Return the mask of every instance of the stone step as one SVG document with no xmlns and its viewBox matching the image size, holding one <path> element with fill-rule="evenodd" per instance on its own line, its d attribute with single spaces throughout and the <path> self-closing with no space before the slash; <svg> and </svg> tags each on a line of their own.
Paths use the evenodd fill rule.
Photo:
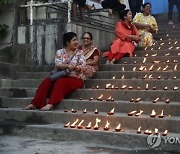
<svg viewBox="0 0 180 154">
<path fill-rule="evenodd" d="M 141 90 L 145 90 L 146 85 L 147 83 L 150 90 L 151 88 L 151 91 L 156 84 L 156 90 L 163 90 L 163 88 L 167 86 L 169 88 L 165 90 L 174 90 L 172 89 L 176 86 L 180 87 L 180 80 L 160 80 L 153 80 L 131 79 L 115 79 L 117 80 L 111 79 L 91 79 L 89 80 L 85 80 L 85 88 L 90 88 L 95 87 L 96 89 L 97 85 L 99 89 L 105 89 L 106 85 L 110 83 L 112 87 L 113 84 L 115 87 L 119 87 L 119 88 L 124 85 L 126 85 L 128 86 L 124 89 L 129 89 L 127 88 L 132 85 L 133 89 L 137 89 L 138 86 L 139 88 L 140 86 Z M 25 87 L 29 88 L 34 87 L 34 88 L 38 87 L 42 80 L 43 79 L 26 79 L 14 80 L 4 79 L 0 79 L 0 87 L 3 88 L 16 88 Z M 158 82 L 158 86 L 157 84 Z"/>
<path fill-rule="evenodd" d="M 180 62 L 180 58 L 176 56 L 160 56 L 156 57 L 156 56 L 154 57 L 143 57 L 145 58 L 139 57 L 135 57 L 131 58 L 127 57 L 124 57 L 118 61 L 117 60 L 117 64 L 143 64 L 143 62 L 146 64 L 163 63 L 167 63 L 165 64 L 172 63 L 178 63 L 178 66 Z M 104 58 L 100 58 L 100 64 L 105 64 L 106 60 L 108 59 Z"/>
<path fill-rule="evenodd" d="M 96 99 L 101 95 L 103 94 L 103 99 L 106 99 L 110 97 L 111 95 L 114 99 L 115 100 L 129 100 L 139 98 L 141 98 L 142 101 L 152 101 L 158 98 L 159 98 L 159 101 L 163 101 L 164 102 L 168 99 L 170 99 L 172 101 L 179 101 L 179 97 L 180 91 L 178 90 L 139 90 L 133 89 L 131 90 L 127 89 L 123 90 L 117 89 L 108 90 L 102 89 L 78 89 L 67 98 L 79 99 L 80 98 L 88 100 L 92 97 L 95 99 Z M 34 97 L 37 88 L 23 88 L 19 87 L 21 88 L 0 88 L 0 96 L 17 97 L 21 98 L 22 97 Z"/>
<path fill-rule="evenodd" d="M 79 99 L 80 98 L 88 100 L 92 97 L 95 99 L 99 98 L 102 94 L 103 96 L 102 100 L 103 99 L 104 100 L 108 99 L 110 96 L 115 100 L 130 100 L 134 99 L 141 98 L 142 101 L 152 101 L 157 99 L 158 97 L 159 99 L 159 101 L 163 101 L 164 102 L 168 99 L 170 99 L 172 101 L 179 101 L 179 99 L 180 91 L 178 90 L 175 91 L 173 90 L 166 91 L 162 90 L 140 90 L 142 91 L 132 89 L 132 90 L 127 89 L 123 90 L 115 90 L 95 89 L 78 89 L 67 98 Z"/>
<path fill-rule="evenodd" d="M 167 71 L 167 72 L 171 71 L 171 72 L 175 71 L 179 71 L 180 69 L 179 65 L 174 63 L 163 64 L 157 63 L 159 64 L 135 64 L 137 65 L 131 64 L 122 64 L 106 65 L 102 65 L 104 64 L 99 65 L 99 71 L 138 71 L 136 72 L 141 71 L 147 71 L 145 72 L 152 71 L 150 72 L 157 71 Z"/>
<path fill-rule="evenodd" d="M 126 114 L 132 111 L 136 111 L 139 112 L 140 110 L 144 111 L 143 114 L 146 115 L 150 115 L 153 109 L 155 110 L 157 115 L 161 115 L 162 110 L 164 110 L 164 115 L 167 116 L 180 116 L 180 112 L 179 111 L 180 107 L 180 103 L 176 102 L 170 102 L 168 105 L 163 102 L 154 103 L 146 101 L 142 101 L 138 103 L 132 103 L 128 101 L 110 101 L 84 100 L 65 99 L 63 100 L 62 100 L 60 104 L 55 105 L 55 110 L 62 110 L 66 111 L 71 112 L 72 109 L 77 110 L 79 111 L 77 112 L 82 112 L 86 109 L 88 114 L 89 111 L 93 112 L 97 109 L 101 112 L 110 112 L 114 107 L 116 113 L 124 113 Z M 22 109 L 30 103 L 33 98 L 34 97 L 22 98 L 17 98 L 1 97 L 1 103 L 0 108 L 22 108 Z"/>
<path fill-rule="evenodd" d="M 145 71 L 141 72 L 124 71 L 110 71 L 106 70 L 108 71 L 100 71 L 96 72 L 94 76 L 93 75 L 93 79 L 113 79 L 111 78 L 120 79 L 142 79 L 147 80 L 151 79 L 152 80 L 156 79 L 160 80 L 162 79 L 169 80 L 174 79 L 175 76 L 177 78 L 175 79 L 180 79 L 180 75 L 179 71 L 169 72 L 158 71 L 146 72 Z M 158 79 L 159 76 L 161 76 L 161 79 Z M 149 77 L 151 76 L 152 78 Z"/>
<path fill-rule="evenodd" d="M 137 130 L 137 128 L 141 126 L 143 130 L 149 129 L 154 130 L 154 128 L 158 128 L 160 132 L 161 132 L 167 129 L 170 132 L 178 133 L 180 130 L 180 117 L 178 116 L 167 117 L 161 118 L 152 118 L 151 119 L 149 115 L 140 115 L 140 117 L 132 116 L 127 116 L 127 114 L 121 113 L 116 113 L 113 115 L 109 116 L 108 117 L 106 112 L 101 112 L 98 114 L 94 114 L 94 112 L 89 112 L 85 114 L 81 112 L 71 113 L 66 112 L 59 110 L 44 112 L 38 110 L 32 111 L 26 111 L 21 109 L 7 108 L 9 109 L 4 108 L 0 108 L 0 111 L 1 121 L 8 121 L 8 120 L 20 122 L 49 123 L 60 123 L 65 124 L 69 122 L 73 123 L 76 119 L 83 120 L 84 120 L 84 125 L 88 125 L 89 122 L 92 122 L 92 125 L 95 125 L 95 119 L 97 118 L 101 119 L 101 123 L 99 125 L 101 128 L 105 126 L 107 119 L 110 123 L 110 128 L 111 128 L 115 129 L 118 124 L 121 123 L 122 127 L 122 128 L 126 128 L 131 129 L 135 131 Z"/>
<path fill-rule="evenodd" d="M 104 131 L 102 127 L 98 130 L 96 130 L 96 131 L 92 129 L 88 130 L 83 128 L 84 129 L 70 128 L 64 128 L 64 124 L 45 124 L 47 125 L 39 124 L 33 124 L 9 122 L 4 122 L 0 124 L 0 128 L 1 132 L 4 132 L 12 134 L 17 136 L 21 136 L 32 137 L 41 139 L 46 140 L 64 141 L 76 142 L 78 143 L 79 141 L 87 143 L 101 144 L 104 145 L 105 149 L 110 146 L 111 149 L 117 147 L 119 148 L 122 147 L 125 149 L 132 148 L 136 150 L 139 154 L 139 149 L 143 149 L 140 153 L 145 153 L 148 148 L 149 151 L 149 146 L 147 143 L 147 135 L 143 134 L 143 130 L 141 134 L 137 134 L 136 131 L 124 128 L 123 127 L 121 132 L 115 132 L 112 128 L 108 131 Z M 167 142 L 166 144 L 165 140 L 169 139 L 173 139 L 178 138 L 180 137 L 178 133 L 168 133 L 167 137 L 164 137 L 160 136 L 161 140 L 161 144 L 157 147 L 160 148 L 161 153 L 163 151 L 169 151 L 171 154 L 171 151 L 179 153 L 179 145 L 174 143 L 174 144 L 168 142 L 169 140 Z M 157 152 L 157 148 L 156 150 L 153 152 Z"/>
</svg>

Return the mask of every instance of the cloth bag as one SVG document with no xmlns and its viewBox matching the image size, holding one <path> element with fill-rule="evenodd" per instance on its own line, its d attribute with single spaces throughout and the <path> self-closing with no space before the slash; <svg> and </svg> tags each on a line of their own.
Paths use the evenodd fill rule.
<svg viewBox="0 0 180 154">
<path fill-rule="evenodd" d="M 70 72 L 69 69 L 62 70 L 60 71 L 56 69 L 54 69 L 51 73 L 50 78 L 52 82 L 58 79 L 59 78 L 67 76 L 69 73 Z"/>
</svg>

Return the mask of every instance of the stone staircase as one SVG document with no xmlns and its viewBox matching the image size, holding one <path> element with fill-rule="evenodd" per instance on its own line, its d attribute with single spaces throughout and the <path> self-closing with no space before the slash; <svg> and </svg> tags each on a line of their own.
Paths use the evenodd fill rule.
<svg viewBox="0 0 180 154">
<path fill-rule="evenodd" d="M 32 111 L 28 111 L 21 109 L 31 102 L 38 86 L 44 77 L 48 76 L 54 66 L 30 66 L 18 65 L 2 62 L 0 70 L 1 74 L 0 85 L 0 130 L 1 134 L 9 134 L 64 141 L 79 141 L 99 143 L 106 145 L 137 149 L 138 148 L 148 148 L 147 139 L 147 134 L 143 134 L 145 130 L 150 129 L 154 133 L 155 128 L 158 128 L 161 135 L 166 130 L 168 130 L 167 138 L 180 138 L 180 90 L 180 29 L 177 25 L 171 27 L 161 24 L 159 32 L 154 38 L 158 41 L 151 47 L 145 48 L 137 48 L 133 58 L 125 57 L 116 64 L 108 66 L 104 65 L 105 59 L 100 59 L 100 70 L 94 75 L 93 79 L 85 81 L 85 88 L 76 91 L 57 105 L 53 111 L 43 112 L 38 110 Z M 78 119 L 78 123 L 82 120 L 84 120 L 83 126 L 87 126 L 91 122 L 94 127 L 97 118 L 101 119 L 98 130 L 82 128 L 83 129 L 64 127 L 69 121 L 71 124 Z M 161 136 L 162 143 L 157 147 L 165 151 L 180 152 L 179 144 L 165 143 L 163 137 Z M 139 116 L 128 116 L 128 112 L 135 111 L 139 112 L 141 110 L 144 112 Z M 149 116 L 154 108 L 157 115 L 153 119 Z M 107 121 L 110 123 L 109 130 L 103 130 Z M 121 123 L 121 131 L 116 133 L 115 128 Z M 116 112 L 112 115 L 106 114 L 114 108 Z M 162 110 L 164 111 L 164 118 L 157 117 L 161 114 Z M 137 134 L 137 129 L 141 126 L 141 134 Z M 96 108 L 100 113 L 95 114 Z M 71 112 L 72 109 L 76 110 L 76 113 Z M 103 95 L 102 100 L 97 98 Z M 82 113 L 86 109 L 88 113 Z M 106 84 L 110 84 L 109 88 Z"/>
</svg>

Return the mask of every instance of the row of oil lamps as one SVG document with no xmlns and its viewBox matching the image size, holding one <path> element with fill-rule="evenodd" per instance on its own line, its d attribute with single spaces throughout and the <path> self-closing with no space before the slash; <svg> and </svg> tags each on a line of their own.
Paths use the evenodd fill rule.
<svg viewBox="0 0 180 154">
<path fill-rule="evenodd" d="M 177 69 L 178 65 L 176 64 L 173 69 L 169 68 L 169 67 L 167 64 L 163 69 L 160 65 L 157 69 L 154 69 L 154 65 L 151 65 L 149 69 L 148 70 L 146 66 L 140 66 L 139 68 L 135 67 L 133 67 L 132 71 L 149 71 L 147 70 L 152 71 L 170 71 L 168 70 L 172 71 L 171 70 L 175 71 L 179 70 Z M 125 67 L 123 65 L 122 70 L 123 71 L 125 71 Z"/>
<path fill-rule="evenodd" d="M 151 62 L 155 64 L 161 63 L 162 62 L 158 60 L 154 60 L 154 61 Z M 142 62 L 144 64 L 145 63 L 147 59 L 145 57 Z M 173 60 L 173 63 L 178 63 L 178 60 Z M 166 63 L 170 63 L 170 60 L 166 60 L 165 64 Z M 132 62 L 135 64 L 139 64 L 140 62 L 137 63 L 137 61 Z M 127 64 L 127 62 L 124 62 L 124 64 Z M 164 63 L 163 61 L 162 63 Z"/>
<path fill-rule="evenodd" d="M 113 85 L 109 83 L 107 85 L 106 83 L 105 89 L 112 90 L 117 89 L 121 89 L 122 90 L 127 89 L 131 90 L 134 88 L 132 86 L 124 85 L 123 85 L 120 87 Z M 149 84 L 146 84 L 145 89 L 145 90 L 149 90 L 150 88 L 149 89 Z M 171 89 L 174 90 L 178 90 L 178 86 L 175 86 Z M 93 87 L 91 88 L 93 89 L 100 89 L 100 87 L 98 86 L 95 87 L 97 88 Z M 166 86 L 162 89 L 164 90 L 168 90 L 168 86 Z M 153 86 L 152 89 L 155 90 L 157 89 L 156 86 Z M 141 90 L 141 86 L 140 88 L 138 85 L 137 90 Z"/>
<path fill-rule="evenodd" d="M 161 114 L 157 115 L 154 109 L 153 109 L 150 115 L 151 118 L 155 118 L 156 116 L 160 118 L 163 118 L 164 116 L 164 110 L 161 111 Z M 139 112 L 134 110 L 134 111 L 129 112 L 127 115 L 129 116 L 133 116 L 133 115 L 137 117 L 139 117 L 143 112 L 141 109 Z M 114 115 L 115 111 L 115 108 L 114 108 L 109 112 L 107 112 L 107 115 Z M 74 109 L 71 110 L 72 113 L 76 113 L 78 111 Z M 96 114 L 99 114 L 99 111 L 97 109 L 93 112 Z M 85 108 L 83 112 L 84 114 L 87 113 L 87 111 Z M 64 110 L 64 112 L 69 112 L 66 110 Z"/>
<path fill-rule="evenodd" d="M 114 98 L 111 96 L 110 96 L 106 99 L 103 98 L 103 95 L 101 95 L 95 100 L 102 101 L 114 101 Z M 138 98 L 133 98 L 128 101 L 132 102 L 136 102 L 136 103 L 142 100 L 139 96 Z M 158 103 L 156 102 L 160 101 L 160 98 L 158 97 L 153 100 L 151 101 L 154 103 Z M 165 102 L 166 103 L 170 103 L 170 99 L 166 99 Z M 88 99 L 91 101 L 95 99 L 92 97 Z M 83 100 L 80 96 L 79 100 Z"/>
<path fill-rule="evenodd" d="M 93 128 L 91 129 L 98 130 L 99 128 L 99 124 L 101 121 L 101 119 L 97 118 L 96 117 L 96 122 L 94 126 L 93 127 L 92 122 L 89 122 L 89 124 L 85 126 L 81 125 L 84 123 L 84 120 L 82 120 L 79 122 L 79 118 L 78 120 L 77 118 L 72 124 L 69 122 L 63 126 L 65 127 L 68 128 L 66 127 L 75 128 L 82 129 L 84 128 L 89 129 Z M 104 127 L 102 128 L 106 131 L 110 130 L 110 124 L 107 120 L 106 123 Z M 124 132 L 124 130 L 122 131 L 121 124 L 118 124 L 118 125 L 115 129 L 116 132 L 121 132 L 119 131 Z M 153 133 L 151 130 L 148 129 L 144 131 L 144 135 L 145 134 L 149 135 Z M 140 134 L 142 132 L 141 127 L 141 126 L 137 129 L 137 133 Z M 166 130 L 161 134 L 164 136 L 166 136 L 168 132 L 168 130 Z M 157 128 L 156 127 L 154 133 L 157 134 L 159 133 Z M 79 123 L 78 125 L 78 121 Z"/>
</svg>

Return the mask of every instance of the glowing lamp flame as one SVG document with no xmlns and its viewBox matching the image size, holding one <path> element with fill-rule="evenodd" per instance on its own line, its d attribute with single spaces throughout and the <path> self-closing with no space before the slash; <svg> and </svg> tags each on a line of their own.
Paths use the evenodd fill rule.
<svg viewBox="0 0 180 154">
<path fill-rule="evenodd" d="M 178 41 L 175 41 L 174 44 L 177 44 Z"/>
<path fill-rule="evenodd" d="M 112 96 L 108 97 L 106 101 L 111 101 L 112 97 L 110 97 Z"/>
<path fill-rule="evenodd" d="M 88 100 L 93 100 L 95 98 L 92 97 Z"/>
<path fill-rule="evenodd" d="M 156 64 L 161 62 L 159 61 L 153 61 L 153 63 L 157 63 Z"/>
<path fill-rule="evenodd" d="M 170 50 L 174 47 L 172 46 L 168 48 L 170 49 Z"/>
<path fill-rule="evenodd" d="M 153 75 L 151 73 L 148 78 L 151 79 L 153 79 Z"/>
<path fill-rule="evenodd" d="M 122 71 L 125 71 L 125 69 L 126 68 L 122 67 Z"/>
<path fill-rule="evenodd" d="M 148 135 L 152 134 L 152 131 L 147 129 L 148 130 L 145 130 L 144 134 L 148 134 Z"/>
<path fill-rule="evenodd" d="M 128 113 L 128 116 L 131 116 L 135 114 L 136 113 L 138 112 L 136 111 L 132 111 Z"/>
<path fill-rule="evenodd" d="M 147 50 L 148 46 L 147 48 L 146 46 L 144 50 Z"/>
<path fill-rule="evenodd" d="M 174 71 L 177 71 L 177 65 L 174 66 Z"/>
<path fill-rule="evenodd" d="M 121 129 L 121 124 L 119 124 L 115 129 L 115 131 L 119 132 Z"/>
<path fill-rule="evenodd" d="M 168 131 L 169 130 L 165 130 L 163 134 L 161 135 L 166 136 L 168 132 Z"/>
<path fill-rule="evenodd" d="M 124 74 L 121 78 L 121 79 L 125 79 L 125 75 Z"/>
<path fill-rule="evenodd" d="M 159 129 L 155 128 L 155 134 L 158 134 L 158 130 Z"/>
<path fill-rule="evenodd" d="M 153 100 L 153 103 L 155 103 L 161 98 L 157 98 Z"/>
<path fill-rule="evenodd" d="M 96 89 L 99 89 L 99 86 L 97 84 Z"/>
<path fill-rule="evenodd" d="M 174 90 L 178 90 L 178 86 L 176 86 L 172 89 Z"/>
<path fill-rule="evenodd" d="M 78 125 L 78 127 L 77 125 L 78 129 L 82 129 L 84 127 L 82 125 L 84 121 L 83 119 Z"/>
<path fill-rule="evenodd" d="M 157 56 L 157 53 L 156 53 L 150 56 L 154 57 Z"/>
<path fill-rule="evenodd" d="M 141 100 L 141 99 L 142 98 L 138 98 L 133 101 L 138 102 Z"/>
<path fill-rule="evenodd" d="M 72 113 L 76 113 L 77 111 L 73 109 L 71 111 Z"/>
<path fill-rule="evenodd" d="M 110 83 L 108 84 L 106 84 L 106 89 L 109 89 L 111 85 Z"/>
<path fill-rule="evenodd" d="M 157 71 L 159 71 L 161 68 L 162 67 L 158 67 Z"/>
<path fill-rule="evenodd" d="M 144 58 L 142 63 L 145 63 L 146 62 L 146 58 Z"/>
<path fill-rule="evenodd" d="M 166 63 L 169 63 L 170 61 L 171 60 L 167 60 Z"/>
<path fill-rule="evenodd" d="M 112 79 L 116 79 L 116 76 L 113 76 Z"/>
<path fill-rule="evenodd" d="M 134 66 L 133 71 L 136 71 L 136 67 L 135 68 Z"/>
<path fill-rule="evenodd" d="M 105 126 L 104 129 L 105 130 L 109 130 L 109 125 L 111 124 L 107 121 Z"/>
<path fill-rule="evenodd" d="M 92 122 L 88 122 L 90 123 L 86 126 L 86 129 L 91 129 L 92 125 Z"/>
<path fill-rule="evenodd" d="M 153 48 L 151 48 L 151 51 L 155 49 Z"/>
<path fill-rule="evenodd" d="M 75 128 L 77 123 L 78 123 L 79 119 L 75 119 L 77 120 L 69 126 L 72 128 Z"/>
<path fill-rule="evenodd" d="M 170 99 L 166 99 L 165 103 L 170 103 Z"/>
<path fill-rule="evenodd" d="M 159 76 L 158 77 L 157 79 L 161 79 L 161 75 Z"/>
<path fill-rule="evenodd" d="M 101 119 L 96 118 L 96 123 L 94 127 L 94 128 L 96 131 L 99 127 L 99 125 L 98 125 L 101 121 Z"/>
<path fill-rule="evenodd" d="M 162 47 L 158 47 L 158 50 L 162 49 L 160 48 Z"/>
<path fill-rule="evenodd" d="M 108 115 L 113 115 L 115 110 L 115 108 L 113 108 L 109 113 L 108 111 Z"/>
<path fill-rule="evenodd" d="M 111 89 L 114 89 L 115 86 L 113 85 L 112 84 Z"/>
<path fill-rule="evenodd" d="M 84 109 L 83 113 L 87 113 L 87 111 L 88 110 Z"/>
<path fill-rule="evenodd" d="M 157 117 L 162 118 L 164 117 L 164 111 L 162 110 L 161 114 Z"/>
<path fill-rule="evenodd" d="M 163 67 L 163 71 L 166 71 L 168 67 L 167 65 L 164 69 Z"/>
<path fill-rule="evenodd" d="M 93 112 L 96 114 L 98 114 L 99 113 L 97 109 Z"/>
<path fill-rule="evenodd" d="M 148 54 L 146 54 L 145 57 L 148 57 Z"/>
<path fill-rule="evenodd" d="M 171 53 L 167 53 L 166 55 L 165 53 L 165 56 L 169 56 L 170 54 Z"/>
<path fill-rule="evenodd" d="M 140 126 L 137 131 L 137 133 L 141 133 L 141 126 Z"/>
<path fill-rule="evenodd" d="M 64 125 L 64 127 L 68 127 L 70 124 L 70 122 L 68 122 L 68 123 Z"/>
<path fill-rule="evenodd" d="M 168 89 L 168 88 L 167 86 L 162 89 L 166 90 Z"/>
<path fill-rule="evenodd" d="M 143 112 L 141 109 L 140 112 L 135 114 L 136 117 L 137 115 L 137 117 L 141 115 Z"/>
<path fill-rule="evenodd" d="M 102 101 L 103 95 L 101 95 L 96 99 Z"/>
<path fill-rule="evenodd" d="M 149 86 L 150 85 L 146 84 L 146 90 L 148 90 Z"/>
<path fill-rule="evenodd" d="M 162 46 L 165 44 L 163 43 L 159 44 Z"/>
<path fill-rule="evenodd" d="M 141 78 L 144 79 L 148 76 L 146 75 L 145 75 Z"/>
<path fill-rule="evenodd" d="M 149 71 L 152 71 L 154 66 L 153 64 L 149 69 Z"/>
<path fill-rule="evenodd" d="M 160 42 L 161 41 L 164 39 L 160 38 Z"/>
<path fill-rule="evenodd" d="M 153 109 L 150 115 L 150 117 L 154 118 L 156 115 L 155 109 L 154 111 Z"/>
<path fill-rule="evenodd" d="M 123 89 L 124 89 L 128 86 L 126 85 L 124 85 L 120 88 Z"/>
</svg>

